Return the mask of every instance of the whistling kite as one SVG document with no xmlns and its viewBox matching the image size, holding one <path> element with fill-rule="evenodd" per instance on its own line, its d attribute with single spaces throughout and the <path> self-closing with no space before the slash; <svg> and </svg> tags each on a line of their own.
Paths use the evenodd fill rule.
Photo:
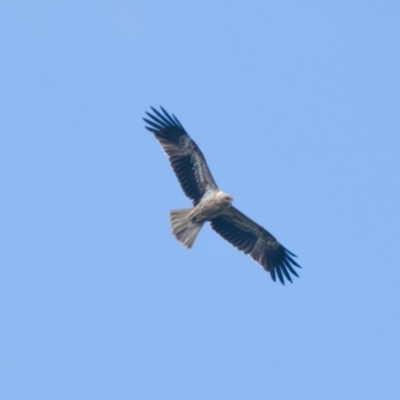
<svg viewBox="0 0 400 400">
<path fill-rule="evenodd" d="M 170 163 L 185 193 L 193 202 L 194 208 L 175 210 L 170 211 L 170 221 L 173 234 L 184 246 L 191 248 L 197 235 L 205 222 L 210 221 L 212 228 L 225 239 L 240 250 L 249 255 L 269 272 L 274 281 L 278 277 L 283 285 L 285 276 L 292 283 L 291 274 L 298 276 L 293 266 L 301 268 L 294 259 L 295 255 L 280 244 L 269 232 L 236 209 L 232 204 L 233 198 L 219 189 L 212 176 L 201 150 L 189 136 L 179 121 L 174 115 L 170 115 L 161 107 L 162 113 L 152 107 L 153 114 L 146 112 L 150 119 L 143 118 L 147 124 L 146 128 L 153 133 L 160 143 L 169 158 Z"/>
</svg>

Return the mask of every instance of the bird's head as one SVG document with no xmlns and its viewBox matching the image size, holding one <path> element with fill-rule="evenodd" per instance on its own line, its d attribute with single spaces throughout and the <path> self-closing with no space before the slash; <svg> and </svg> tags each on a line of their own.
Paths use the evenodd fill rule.
<svg viewBox="0 0 400 400">
<path fill-rule="evenodd" d="M 231 204 L 233 200 L 233 197 L 230 195 L 226 193 L 221 192 L 220 196 L 222 201 L 227 204 Z"/>
</svg>

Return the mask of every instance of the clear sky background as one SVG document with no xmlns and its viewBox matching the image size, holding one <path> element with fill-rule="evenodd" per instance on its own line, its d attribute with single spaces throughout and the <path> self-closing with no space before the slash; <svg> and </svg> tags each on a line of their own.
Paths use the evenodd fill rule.
<svg viewBox="0 0 400 400">
<path fill-rule="evenodd" d="M 398 399 L 400 391 L 400 242 L 400 3 L 396 1 L 143 1 L 71 1 L 65 2 L 43 1 L 2 1 L 0 7 L 0 119 L 1 239 L 0 266 L 0 399 Z M 190 206 L 157 142 L 141 120 L 150 106 L 162 106 L 176 115 L 203 151 L 218 185 L 234 197 L 234 205 L 273 233 L 298 259 L 303 268 L 293 284 L 274 283 L 268 273 L 205 226 L 191 251 L 180 245 L 169 232 L 168 210 Z"/>
</svg>

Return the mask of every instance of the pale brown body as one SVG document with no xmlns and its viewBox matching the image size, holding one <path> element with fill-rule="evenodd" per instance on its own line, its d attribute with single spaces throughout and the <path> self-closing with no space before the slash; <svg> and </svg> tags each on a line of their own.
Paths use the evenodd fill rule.
<svg viewBox="0 0 400 400">
<path fill-rule="evenodd" d="M 208 221 L 222 214 L 231 206 L 233 199 L 231 196 L 221 191 L 211 193 L 209 196 L 204 196 L 204 197 L 197 206 L 196 205 L 188 216 L 191 221 L 196 222 L 203 222 Z"/>
<path fill-rule="evenodd" d="M 191 248 L 195 240 L 198 233 L 205 222 L 210 220 L 225 213 L 231 206 L 233 199 L 231 196 L 219 190 L 205 195 L 195 207 L 187 209 L 173 210 L 170 213 L 170 220 L 172 232 L 179 242 L 181 242 L 186 247 Z"/>
</svg>

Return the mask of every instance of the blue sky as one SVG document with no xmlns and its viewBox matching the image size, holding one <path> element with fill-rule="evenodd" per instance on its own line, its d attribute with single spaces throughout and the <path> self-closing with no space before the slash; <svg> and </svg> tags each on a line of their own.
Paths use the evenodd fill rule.
<svg viewBox="0 0 400 400">
<path fill-rule="evenodd" d="M 150 1 L 3 2 L 0 6 L 1 77 L 0 200 L 1 229 L 0 308 L 2 327 L 0 331 L 0 398 L 14 399 L 396 399 L 400 390 L 399 304 L 400 146 L 400 5 L 393 1 L 286 2 Z M 168 210 L 190 206 L 157 142 L 141 120 L 150 106 L 162 106 L 176 115 L 203 151 L 218 185 L 234 197 L 234 205 L 273 233 L 298 259 L 303 268 L 293 284 L 275 284 L 267 273 L 206 226 L 189 252 L 169 233 Z"/>
</svg>

